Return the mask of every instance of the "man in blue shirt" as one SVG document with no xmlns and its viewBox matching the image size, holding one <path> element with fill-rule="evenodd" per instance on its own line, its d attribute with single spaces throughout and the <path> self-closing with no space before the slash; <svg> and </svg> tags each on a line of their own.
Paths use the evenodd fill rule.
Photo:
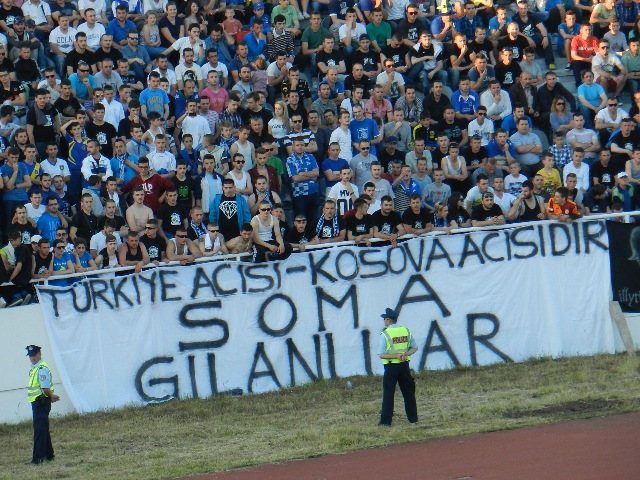
<svg viewBox="0 0 640 480">
<path fill-rule="evenodd" d="M 110 21 L 106 29 L 107 34 L 112 35 L 114 41 L 113 46 L 118 49 L 120 49 L 127 44 L 127 38 L 128 32 L 132 29 L 137 31 L 136 24 L 130 20 L 127 19 L 127 6 L 121 4 L 116 7 L 116 17 Z"/>
<path fill-rule="evenodd" d="M 141 113 L 143 117 L 147 117 L 149 113 L 154 111 L 159 113 L 164 119 L 167 119 L 169 114 L 169 98 L 166 92 L 159 87 L 160 75 L 158 72 L 152 71 L 149 75 L 149 87 L 142 91 L 139 99 L 141 106 Z"/>
<path fill-rule="evenodd" d="M 319 168 L 314 156 L 304 152 L 305 142 L 303 138 L 298 137 L 293 140 L 293 153 L 287 158 L 286 165 L 288 174 L 292 181 L 294 215 L 304 214 L 307 219 L 312 223 L 318 217 L 317 212 L 320 200 L 318 184 Z"/>
<path fill-rule="evenodd" d="M 263 31 L 264 25 L 261 19 L 257 18 L 252 22 L 252 31 L 243 38 L 246 43 L 249 51 L 248 55 L 251 62 L 255 61 L 257 57 L 263 54 L 267 46 L 266 37 Z"/>
<path fill-rule="evenodd" d="M 516 160 L 517 153 L 515 147 L 508 138 L 509 136 L 507 131 L 502 128 L 496 129 L 495 137 L 486 145 L 487 155 L 487 159 L 495 158 L 498 165 L 504 166 Z"/>
<path fill-rule="evenodd" d="M 45 213 L 40 216 L 37 223 L 37 227 L 43 238 L 48 239 L 52 244 L 56 239 L 56 231 L 62 224 L 62 223 L 58 215 L 58 210 L 59 204 L 57 199 L 53 197 L 48 197 Z"/>
<path fill-rule="evenodd" d="M 31 187 L 31 180 L 26 165 L 22 162 L 18 163 L 19 153 L 19 149 L 15 147 L 11 147 L 7 149 L 7 158 L 6 162 L 0 169 L 4 186 L 2 204 L 3 208 L 4 228 L 5 235 L 9 230 L 16 206 L 23 205 L 29 201 L 27 194 L 27 190 Z"/>
<path fill-rule="evenodd" d="M 146 77 L 145 73 L 151 72 L 151 60 L 145 47 L 139 45 L 140 35 L 136 29 L 128 30 L 127 38 L 127 42 L 121 50 L 121 54 L 129 62 L 129 69 L 133 71 L 137 80 L 144 84 Z"/>
</svg>

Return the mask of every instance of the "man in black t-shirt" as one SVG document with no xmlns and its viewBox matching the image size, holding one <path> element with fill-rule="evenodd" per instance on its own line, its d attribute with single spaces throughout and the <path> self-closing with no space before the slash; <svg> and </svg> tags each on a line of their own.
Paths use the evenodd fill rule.
<svg viewBox="0 0 640 480">
<path fill-rule="evenodd" d="M 16 20 L 21 20 L 24 24 L 24 15 L 20 7 L 14 6 L 12 1 L 4 0 L 2 3 L 2 8 L 0 8 L 0 27 L 3 32 L 7 32 L 7 30 L 12 28 Z"/>
<path fill-rule="evenodd" d="M 370 48 L 371 43 L 368 34 L 364 34 L 360 36 L 359 42 L 359 46 L 349 58 L 350 64 L 358 63 L 362 64 L 366 76 L 374 80 L 378 74 L 382 71 L 380 56 L 380 54 Z"/>
<path fill-rule="evenodd" d="M 157 265 L 161 262 L 166 262 L 166 240 L 159 235 L 158 234 L 158 221 L 155 219 L 150 219 L 146 222 L 144 235 L 140 235 L 139 240 L 141 244 L 145 245 L 151 262 L 155 263 Z"/>
<path fill-rule="evenodd" d="M 433 230 L 433 225 L 431 221 L 432 216 L 428 210 L 422 206 L 422 198 L 420 194 L 415 193 L 410 196 L 409 203 L 409 208 L 405 210 L 402 216 L 402 221 L 405 231 L 410 234 L 419 235 L 429 232 Z"/>
<path fill-rule="evenodd" d="M 394 34 L 391 39 L 389 44 L 385 46 L 381 49 L 381 62 L 388 58 L 392 59 L 394 63 L 394 69 L 399 72 L 404 76 L 411 66 L 409 62 L 408 55 L 411 48 L 403 43 L 402 37 L 398 34 Z"/>
<path fill-rule="evenodd" d="M 592 185 L 601 184 L 606 187 L 609 195 L 615 184 L 615 177 L 620 171 L 624 170 L 616 169 L 616 167 L 611 161 L 611 151 L 606 147 L 599 151 L 599 157 L 598 161 L 590 166 L 590 177 Z M 632 155 L 640 157 L 640 146 L 634 146 Z"/>
<path fill-rule="evenodd" d="M 504 225 L 506 222 L 502 209 L 494 203 L 494 194 L 490 192 L 486 192 L 482 194 L 481 203 L 473 207 L 471 214 L 472 226 L 477 227 L 496 225 Z"/>
<path fill-rule="evenodd" d="M 319 242 L 317 235 L 312 225 L 309 224 L 306 218 L 303 214 L 297 214 L 294 220 L 294 227 L 288 230 L 284 239 L 294 247 L 300 251 L 304 251 L 307 245 L 318 244 Z"/>
<path fill-rule="evenodd" d="M 332 200 L 328 200 L 324 201 L 323 214 L 317 222 L 316 230 L 320 244 L 339 242 L 344 241 L 346 237 L 346 231 L 344 222 L 336 213 L 336 203 Z"/>
<path fill-rule="evenodd" d="M 228 178 L 223 181 L 222 188 L 224 192 L 215 197 L 210 208 L 209 221 L 218 223 L 221 233 L 226 241 L 232 240 L 240 235 L 241 226 L 250 222 L 251 218 L 247 202 L 241 195 L 237 195 L 234 180 Z"/>
<path fill-rule="evenodd" d="M 94 56 L 92 52 L 87 49 L 87 35 L 83 32 L 78 32 L 75 37 L 76 39 L 74 49 L 68 53 L 65 59 L 65 70 L 68 77 L 77 71 L 79 63 L 83 62 L 92 68 L 92 73 L 96 72 Z"/>
<path fill-rule="evenodd" d="M 91 239 L 98 231 L 98 219 L 92 212 L 93 198 L 91 193 L 85 193 L 81 195 L 80 204 L 80 210 L 72 217 L 70 225 L 70 236 L 72 241 L 75 242 L 76 238 L 80 237 L 86 240 Z"/>
<path fill-rule="evenodd" d="M 168 239 L 174 238 L 177 231 L 187 228 L 187 214 L 184 208 L 178 204 L 178 193 L 176 188 L 170 188 L 165 191 L 165 202 L 160 208 L 157 216 L 160 228 L 159 232 L 161 236 L 163 236 Z"/>
<path fill-rule="evenodd" d="M 640 135 L 637 130 L 635 122 L 632 118 L 626 117 L 620 122 L 619 129 L 610 139 L 609 143 L 611 151 L 611 162 L 617 170 L 616 172 L 625 170 L 625 163 L 631 158 L 633 154 L 634 147 L 640 143 Z"/>
<path fill-rule="evenodd" d="M 507 36 L 498 43 L 498 51 L 502 51 L 505 49 L 510 49 L 512 53 L 512 60 L 517 63 L 524 59 L 524 48 L 536 48 L 525 36 L 520 33 L 518 26 L 514 21 L 507 26 Z"/>
<path fill-rule="evenodd" d="M 473 135 L 469 139 L 469 144 L 461 150 L 461 156 L 464 157 L 468 171 L 472 171 L 481 167 L 488 158 L 488 154 L 486 148 L 481 145 L 481 137 Z"/>
<path fill-rule="evenodd" d="M 71 82 L 67 79 L 63 79 L 60 84 L 60 97 L 55 101 L 53 105 L 62 116 L 62 123 L 66 123 L 71 120 L 76 118 L 76 114 L 83 109 L 78 99 L 71 95 L 72 91 Z"/>
<path fill-rule="evenodd" d="M 353 241 L 358 245 L 363 244 L 370 247 L 370 240 L 373 236 L 373 220 L 371 215 L 367 214 L 369 204 L 367 200 L 363 198 L 357 198 L 354 203 L 354 214 L 347 217 L 346 219 L 347 239 Z"/>
<path fill-rule="evenodd" d="M 104 121 L 105 111 L 105 106 L 99 103 L 94 106 L 94 117 L 93 121 L 86 124 L 85 130 L 88 137 L 97 141 L 100 145 L 100 153 L 109 159 L 113 157 L 113 148 L 117 132 L 114 126 L 109 123 Z"/>
<path fill-rule="evenodd" d="M 401 218 L 397 212 L 393 211 L 393 199 L 389 196 L 385 195 L 381 199 L 380 209 L 372 215 L 373 227 L 373 236 L 376 238 L 381 238 L 390 242 L 393 247 L 397 247 L 397 238 L 405 234 L 406 233 Z"/>
<path fill-rule="evenodd" d="M 323 49 L 316 54 L 316 59 L 318 70 L 318 78 L 324 78 L 327 72 L 330 67 L 336 67 L 338 70 L 338 74 L 342 74 L 346 72 L 346 67 L 342 52 L 333 49 L 335 41 L 333 35 L 329 34 L 323 38 Z"/>
<path fill-rule="evenodd" d="M 513 52 L 510 47 L 506 47 L 500 51 L 500 59 L 495 68 L 496 79 L 499 81 L 503 89 L 507 90 L 516 83 L 521 73 L 521 69 L 518 63 L 513 60 Z"/>
<path fill-rule="evenodd" d="M 455 118 L 455 111 L 453 106 L 448 106 L 444 108 L 443 116 L 443 120 L 438 123 L 435 128 L 437 135 L 445 134 L 449 139 L 450 143 L 458 143 L 460 147 L 461 147 L 467 144 L 468 140 L 467 128 L 463 125 L 459 119 Z"/>
<path fill-rule="evenodd" d="M 354 62 L 351 69 L 352 73 L 345 78 L 344 84 L 345 94 L 347 97 L 351 97 L 351 93 L 356 86 L 359 86 L 363 88 L 363 98 L 368 99 L 370 95 L 370 91 L 374 86 L 375 82 L 364 74 L 364 68 L 362 64 L 358 62 Z"/>
<path fill-rule="evenodd" d="M 46 89 L 38 89 L 36 93 L 34 106 L 27 112 L 27 124 L 26 126 L 29 142 L 36 145 L 40 158 L 47 158 L 46 149 L 47 145 L 51 143 L 56 143 L 56 133 L 60 131 L 60 121 L 57 110 L 49 104 L 46 103 L 49 93 Z"/>
</svg>

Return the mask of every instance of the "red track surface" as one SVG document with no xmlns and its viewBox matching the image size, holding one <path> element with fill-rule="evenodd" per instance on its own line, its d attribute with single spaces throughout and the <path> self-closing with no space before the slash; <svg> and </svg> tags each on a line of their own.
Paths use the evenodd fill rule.
<svg viewBox="0 0 640 480">
<path fill-rule="evenodd" d="M 200 480 L 224 479 L 261 480 L 379 479 L 488 480 L 640 480 L 640 412 L 622 415 L 565 422 L 557 424 L 400 445 L 336 455 L 206 475 L 188 477 Z M 402 426 L 393 426 L 390 433 L 396 428 L 407 428 Z"/>
</svg>

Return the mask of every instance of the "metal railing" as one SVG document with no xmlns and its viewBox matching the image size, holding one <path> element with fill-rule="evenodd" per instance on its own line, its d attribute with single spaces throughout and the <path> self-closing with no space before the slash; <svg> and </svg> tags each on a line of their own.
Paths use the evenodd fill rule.
<svg viewBox="0 0 640 480">
<path fill-rule="evenodd" d="M 47 285 L 49 281 L 77 278 L 98 277 L 119 272 L 132 272 L 135 266 L 124 266 L 54 276 L 40 279 L 32 279 L 30 283 Z M 501 230 L 532 225 L 558 223 L 554 220 L 541 220 L 536 221 L 479 227 L 464 227 L 451 230 L 451 234 L 467 233 L 477 231 Z M 211 257 L 200 257 L 193 263 L 204 263 L 226 261 L 242 261 L 252 258 L 252 253 L 244 253 L 240 254 L 230 254 Z M 617 213 L 590 215 L 576 220 L 604 220 L 622 217 L 628 222 L 635 212 L 622 212 Z M 320 244 L 305 245 L 305 251 L 333 248 L 356 245 L 355 241 L 340 241 L 340 242 Z M 413 238 L 448 235 L 445 231 L 432 231 L 418 236 L 413 234 L 406 234 L 398 238 L 399 243 Z M 155 268 L 165 268 L 180 265 L 179 261 L 156 263 L 150 263 L 144 266 L 143 271 Z M 377 238 L 371 238 L 370 243 L 388 243 L 388 240 Z M 15 285 L 11 283 L 2 283 L 0 287 Z M 636 211 L 639 216 L 640 211 Z"/>
</svg>

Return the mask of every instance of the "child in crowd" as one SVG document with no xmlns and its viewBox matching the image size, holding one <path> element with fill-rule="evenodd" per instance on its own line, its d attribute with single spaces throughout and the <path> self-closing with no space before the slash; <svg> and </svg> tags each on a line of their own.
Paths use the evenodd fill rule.
<svg viewBox="0 0 640 480">
<path fill-rule="evenodd" d="M 413 139 L 424 139 L 425 143 L 425 147 L 430 151 L 434 151 L 437 146 L 436 135 L 435 129 L 432 128 L 431 123 L 430 115 L 428 111 L 424 110 L 420 115 L 419 122 L 413 129 Z"/>
<path fill-rule="evenodd" d="M 560 171 L 562 171 L 565 165 L 572 161 L 572 150 L 570 146 L 566 144 L 565 140 L 565 136 L 560 132 L 556 132 L 553 137 L 553 144 L 548 151 L 553 154 L 555 167 Z"/>
<path fill-rule="evenodd" d="M 180 151 L 178 160 L 184 160 L 187 164 L 187 171 L 189 175 L 193 177 L 201 173 L 201 166 L 199 163 L 199 152 L 193 148 L 193 136 L 187 133 L 183 135 L 182 140 L 182 145 L 183 147 Z"/>
<path fill-rule="evenodd" d="M 218 145 L 225 149 L 225 154 L 227 158 L 231 158 L 230 149 L 231 145 L 237 141 L 237 137 L 232 135 L 232 123 L 229 121 L 223 121 L 220 126 L 221 132 L 220 136 L 218 139 Z"/>
<path fill-rule="evenodd" d="M 528 179 L 525 175 L 520 173 L 521 168 L 519 163 L 516 161 L 512 161 L 508 166 L 510 174 L 505 177 L 504 182 L 504 191 L 509 193 L 514 196 L 518 196 L 522 190 L 522 183 Z"/>
<path fill-rule="evenodd" d="M 256 69 L 253 73 L 250 82 L 253 88 L 253 91 L 259 92 L 266 93 L 267 89 L 268 80 L 267 71 L 268 64 L 266 60 L 262 57 L 258 57 L 255 62 Z"/>
<path fill-rule="evenodd" d="M 555 193 L 556 189 L 562 186 L 562 182 L 560 176 L 559 171 L 554 168 L 554 157 L 552 153 L 546 152 L 543 156 L 542 160 L 543 168 L 538 171 L 537 174 L 543 177 L 544 181 L 543 186 L 543 190 L 547 192 L 551 196 Z"/>
<path fill-rule="evenodd" d="M 145 14 L 145 25 L 143 26 L 140 38 L 140 45 L 145 46 L 151 59 L 154 60 L 165 50 L 161 45 L 161 40 L 159 28 L 157 24 L 157 16 L 156 12 L 150 11 Z"/>
<path fill-rule="evenodd" d="M 234 46 L 236 42 L 236 34 L 242 30 L 242 24 L 239 20 L 235 18 L 235 10 L 233 6 L 227 6 L 225 10 L 225 19 L 221 24 L 223 28 L 224 33 L 228 46 Z"/>
<path fill-rule="evenodd" d="M 91 255 L 87 249 L 87 242 L 85 239 L 77 237 L 75 243 L 75 248 L 74 252 L 75 260 L 75 272 L 84 272 L 98 269 L 94 261 Z"/>
</svg>

